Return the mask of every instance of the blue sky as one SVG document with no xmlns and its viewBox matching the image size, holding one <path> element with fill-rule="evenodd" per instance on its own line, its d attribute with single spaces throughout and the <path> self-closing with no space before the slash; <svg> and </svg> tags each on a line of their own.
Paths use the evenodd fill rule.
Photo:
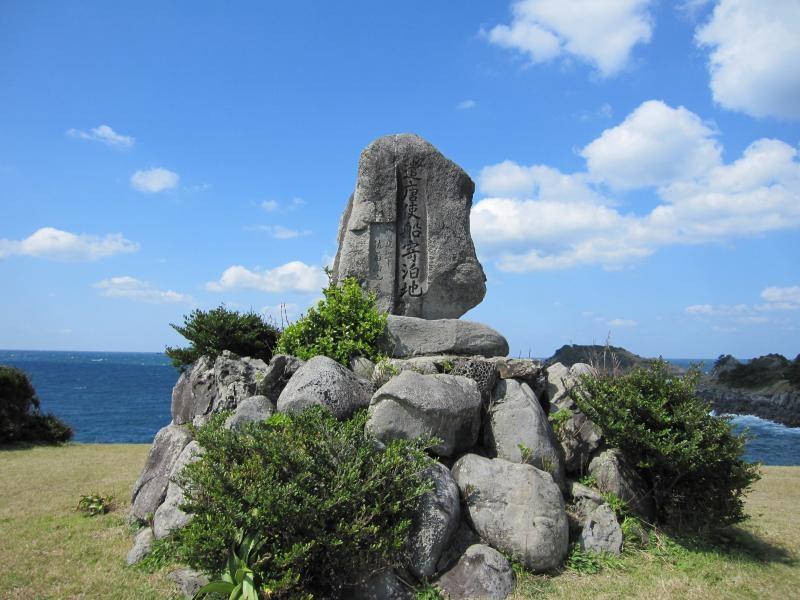
<svg viewBox="0 0 800 600">
<path fill-rule="evenodd" d="M 548 356 L 562 344 L 611 341 L 641 354 L 677 357 L 752 356 L 775 351 L 792 357 L 800 351 L 800 68 L 800 5 L 795 1 L 526 0 L 521 2 L 328 2 L 308 3 L 128 2 L 4 2 L 0 8 L 0 348 L 155 351 L 181 340 L 167 325 L 191 310 L 220 304 L 277 315 L 281 303 L 293 319 L 320 296 L 322 268 L 335 255 L 337 222 L 355 182 L 358 154 L 372 139 L 388 133 L 417 132 L 466 169 L 477 183 L 471 228 L 487 278 L 487 297 L 464 317 L 487 323 L 507 335 L 514 354 Z"/>
</svg>

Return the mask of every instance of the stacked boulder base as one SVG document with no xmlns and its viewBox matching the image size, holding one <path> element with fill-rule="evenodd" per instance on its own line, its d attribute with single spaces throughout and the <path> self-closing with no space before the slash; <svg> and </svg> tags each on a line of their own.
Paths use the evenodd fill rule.
<svg viewBox="0 0 800 600">
<path fill-rule="evenodd" d="M 191 517 L 180 510 L 184 492 L 174 480 L 183 467 L 203 454 L 202 449 L 192 438 L 186 424 L 203 425 L 214 412 L 231 411 L 225 425 L 237 431 L 245 422 L 263 420 L 277 411 L 293 413 L 314 405 L 326 406 L 339 420 L 349 418 L 357 409 L 368 408 L 367 429 L 381 442 L 425 436 L 440 440 L 431 450 L 439 460 L 426 472 L 434 487 L 423 499 L 413 524 L 407 569 L 402 573 L 386 572 L 368 578 L 350 591 L 353 598 L 413 598 L 404 581 L 430 582 L 449 598 L 506 598 L 514 588 L 514 574 L 506 557 L 510 557 L 536 572 L 551 571 L 564 562 L 571 540 L 587 550 L 619 553 L 623 539 L 617 519 L 598 491 L 581 486 L 574 479 L 586 473 L 594 474 L 602 491 L 613 491 L 646 517 L 650 515 L 643 487 L 616 452 L 600 448 L 599 435 L 568 397 L 585 366 L 544 368 L 537 361 L 501 357 L 506 341 L 488 326 L 474 340 L 456 335 L 446 344 L 448 354 L 424 354 L 430 343 L 415 332 L 399 341 L 404 354 L 375 364 L 365 359 L 354 359 L 351 370 L 323 356 L 305 362 L 289 356 L 275 356 L 270 363 L 226 353 L 214 360 L 203 358 L 182 374 L 173 392 L 172 422 L 157 434 L 144 469 L 133 490 L 131 514 L 136 521 L 150 524 L 141 530 L 127 559 L 132 564 L 146 555 L 153 541 L 186 524 Z M 569 410 L 580 425 L 566 437 L 553 431 L 546 411 Z M 192 589 L 191 582 L 202 580 L 202 575 L 184 569 L 173 574 L 181 589 Z M 472 352 L 489 348 L 488 339 L 494 339 L 494 357 Z M 565 460 L 574 447 L 580 447 L 580 460 Z"/>
</svg>

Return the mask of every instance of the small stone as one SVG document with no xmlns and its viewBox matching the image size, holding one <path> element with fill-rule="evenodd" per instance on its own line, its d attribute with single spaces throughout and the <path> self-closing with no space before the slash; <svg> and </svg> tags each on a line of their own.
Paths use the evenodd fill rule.
<svg viewBox="0 0 800 600">
<path fill-rule="evenodd" d="M 439 577 L 435 584 L 442 591 L 446 598 L 454 600 L 504 600 L 513 592 L 516 582 L 515 574 L 508 560 L 500 553 L 488 546 L 481 544 L 477 544 L 469 547 L 455 566 Z"/>
<path fill-rule="evenodd" d="M 593 510 L 584 522 L 579 541 L 580 546 L 583 550 L 615 554 L 620 554 L 623 541 L 623 533 L 615 514 L 608 504 L 604 503 Z"/>
<path fill-rule="evenodd" d="M 179 590 L 185 598 L 193 598 L 199 589 L 209 582 L 209 578 L 201 572 L 191 569 L 186 568 L 174 570 L 166 576 L 176 584 Z"/>
<path fill-rule="evenodd" d="M 372 360 L 361 356 L 357 356 L 350 359 L 350 368 L 358 378 L 363 379 L 371 380 L 375 369 L 376 365 Z"/>
<path fill-rule="evenodd" d="M 651 522 L 654 518 L 655 508 L 652 496 L 644 480 L 623 458 L 619 451 L 614 449 L 604 451 L 592 459 L 589 465 L 589 474 L 595 478 L 599 490 L 605 493 L 612 493 L 624 501 L 630 511 L 647 522 Z"/>
</svg>

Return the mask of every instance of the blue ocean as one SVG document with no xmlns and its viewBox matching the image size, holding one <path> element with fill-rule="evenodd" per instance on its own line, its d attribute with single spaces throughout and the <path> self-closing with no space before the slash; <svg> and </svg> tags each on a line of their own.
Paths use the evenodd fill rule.
<svg viewBox="0 0 800 600">
<path fill-rule="evenodd" d="M 0 351 L 0 363 L 15 366 L 27 372 L 40 398 L 43 410 L 57 415 L 75 429 L 74 441 L 90 443 L 150 443 L 158 430 L 170 421 L 171 390 L 178 378 L 178 371 L 170 365 L 169 359 L 161 353 L 56 352 L 52 351 Z M 737 431 L 748 428 L 753 438 L 748 442 L 746 453 L 749 460 L 771 465 L 800 465 L 800 428 L 790 428 L 752 416 L 735 416 L 732 420 Z M 667 359 L 683 368 L 700 361 L 695 359 Z M 706 370 L 713 364 L 714 359 L 706 359 L 701 362 Z"/>
</svg>

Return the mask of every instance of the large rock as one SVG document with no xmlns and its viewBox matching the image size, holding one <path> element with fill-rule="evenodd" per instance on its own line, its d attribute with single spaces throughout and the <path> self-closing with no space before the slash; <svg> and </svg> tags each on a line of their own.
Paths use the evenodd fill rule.
<svg viewBox="0 0 800 600">
<path fill-rule="evenodd" d="M 463 170 L 436 150 L 432 145 L 415 134 L 386 135 L 371 143 L 361 154 L 355 192 L 350 198 L 340 223 L 338 239 L 339 245 L 333 269 L 334 281 L 354 276 L 367 289 L 376 292 L 379 310 L 396 314 L 430 319 L 457 318 L 482 301 L 485 294 L 485 276 L 476 256 L 470 233 L 469 221 L 474 184 Z"/>
<path fill-rule="evenodd" d="M 444 551 L 449 545 L 460 522 L 460 501 L 459 490 L 449 470 L 443 464 L 435 463 L 424 473 L 433 482 L 433 489 L 422 497 L 418 511 L 413 521 L 409 544 L 410 548 L 409 568 L 415 576 L 422 579 L 430 577 L 436 572 L 438 562 Z"/>
<path fill-rule="evenodd" d="M 453 465 L 452 472 L 464 500 L 469 521 L 480 536 L 492 546 L 512 556 L 534 571 L 547 571 L 560 565 L 567 553 L 569 540 L 569 527 L 561 492 L 549 474 L 530 465 L 513 463 L 500 459 L 490 459 L 467 453 Z"/>
<path fill-rule="evenodd" d="M 184 527 L 190 520 L 190 516 L 178 507 L 185 502 L 185 496 L 184 489 L 176 480 L 186 466 L 200 459 L 203 452 L 197 441 L 191 441 L 183 450 L 174 464 L 170 473 L 169 482 L 164 500 L 155 512 L 153 522 L 153 532 L 156 539 L 160 539 L 169 534 L 172 530 Z"/>
<path fill-rule="evenodd" d="M 563 489 L 565 485 L 565 473 L 561 448 L 552 430 L 546 415 L 534 393 L 528 385 L 513 379 L 501 379 L 496 385 L 492 394 L 493 401 L 488 412 L 485 428 L 485 444 L 495 456 L 516 463 L 526 463 L 551 474 L 555 482 Z"/>
<path fill-rule="evenodd" d="M 325 356 L 317 356 L 310 359 L 297 370 L 279 396 L 277 406 L 279 412 L 298 413 L 311 406 L 317 405 L 324 406 L 339 420 L 348 419 L 357 409 L 369 406 L 372 389 L 366 382 L 358 379 L 354 373 L 337 362 Z"/>
<path fill-rule="evenodd" d="M 531 359 L 500 357 L 494 357 L 489 360 L 496 366 L 498 377 L 501 379 L 516 379 L 524 382 L 528 384 L 534 392 L 547 413 L 548 408 L 543 401 L 544 401 L 547 394 L 547 373 L 541 361 Z"/>
<path fill-rule="evenodd" d="M 595 373 L 594 369 L 589 365 L 584 363 L 576 363 L 571 367 L 567 367 L 561 363 L 556 363 L 546 368 L 547 376 L 547 394 L 550 404 L 554 405 L 558 408 L 575 408 L 576 406 L 571 396 L 571 392 L 580 382 L 581 375 L 590 375 Z"/>
<path fill-rule="evenodd" d="M 196 570 L 185 568 L 174 570 L 167 575 L 167 578 L 174 582 L 184 598 L 192 599 L 199 589 L 209 582 L 209 578 L 204 574 Z"/>
<path fill-rule="evenodd" d="M 481 543 L 480 538 L 463 519 L 459 523 L 456 531 L 453 535 L 450 544 L 442 554 L 436 568 L 437 572 L 444 572 L 454 566 L 470 546 Z"/>
<path fill-rule="evenodd" d="M 445 573 L 436 581 L 436 585 L 442 592 L 446 598 L 453 600 L 505 600 L 514 590 L 516 578 L 510 563 L 503 555 L 492 548 L 482 544 L 477 544 L 469 547 L 454 567 Z"/>
<path fill-rule="evenodd" d="M 344 600 L 412 600 L 416 597 L 411 588 L 403 583 L 391 569 L 386 569 L 367 577 L 357 584 L 342 591 L 340 598 Z"/>
<path fill-rule="evenodd" d="M 131 504 L 131 514 L 137 519 L 144 521 L 148 520 L 148 515 L 153 515 L 165 497 L 172 468 L 183 450 L 191 440 L 191 435 L 185 428 L 177 425 L 172 424 L 161 429 L 156 435 L 147 458 L 144 468 L 133 488 Z"/>
<path fill-rule="evenodd" d="M 134 545 L 128 553 L 126 557 L 126 564 L 130 566 L 138 562 L 148 555 L 152 548 L 152 545 L 155 539 L 152 529 L 149 527 L 145 527 L 139 531 L 134 541 Z"/>
<path fill-rule="evenodd" d="M 263 360 L 246 357 L 239 357 L 235 354 L 226 350 L 216 359 L 214 366 L 214 373 L 217 385 L 217 396 L 212 411 L 217 412 L 235 409 L 241 401 L 249 397 L 262 394 L 263 386 L 268 370 L 268 366 Z"/>
<path fill-rule="evenodd" d="M 267 419 L 273 414 L 274 410 L 272 402 L 265 396 L 260 395 L 247 398 L 240 402 L 233 413 L 226 419 L 225 426 L 234 431 L 240 431 L 245 424 L 253 422 L 259 422 Z"/>
<path fill-rule="evenodd" d="M 381 442 L 388 442 L 394 439 L 414 439 L 421 436 L 439 438 L 440 442 L 431 449 L 439 456 L 449 457 L 469 449 L 477 442 L 481 421 L 481 396 L 474 381 L 468 378 L 443 374 L 423 375 L 410 371 L 404 371 L 376 391 L 371 400 L 367 427 Z"/>
<path fill-rule="evenodd" d="M 171 407 L 173 422 L 178 425 L 189 423 L 198 415 L 204 415 L 209 412 L 216 396 L 217 388 L 214 373 L 214 363 L 208 356 L 202 356 L 185 371 L 181 375 L 173 389 Z"/>
<path fill-rule="evenodd" d="M 479 357 L 472 357 L 468 358 L 456 358 L 453 362 L 453 367 L 449 374 L 464 376 L 474 380 L 484 399 L 488 401 L 497 380 L 497 370 L 495 365 L 492 361 Z"/>
<path fill-rule="evenodd" d="M 493 329 L 483 324 L 455 319 L 428 320 L 411 317 L 389 315 L 387 322 L 387 334 L 382 346 L 389 356 L 401 358 L 407 357 L 445 354 L 467 356 L 479 355 L 484 357 L 505 356 L 509 350 L 508 343 L 504 337 Z"/>
<path fill-rule="evenodd" d="M 279 354 L 272 357 L 266 372 L 260 386 L 260 392 L 270 400 L 273 405 L 276 404 L 280 394 L 289 380 L 294 374 L 304 363 L 304 361 L 294 356 Z"/>
<path fill-rule="evenodd" d="M 589 465 L 589 474 L 595 478 L 598 489 L 605 493 L 612 493 L 625 502 L 629 510 L 646 521 L 653 521 L 655 510 L 652 496 L 645 482 L 637 472 L 625 461 L 617 450 L 610 449 L 602 452 L 592 459 Z"/>
<path fill-rule="evenodd" d="M 623 541 L 623 533 L 615 514 L 608 504 L 603 503 L 590 513 L 588 517 L 584 522 L 579 541 L 580 549 L 601 553 L 620 554 Z"/>
</svg>

